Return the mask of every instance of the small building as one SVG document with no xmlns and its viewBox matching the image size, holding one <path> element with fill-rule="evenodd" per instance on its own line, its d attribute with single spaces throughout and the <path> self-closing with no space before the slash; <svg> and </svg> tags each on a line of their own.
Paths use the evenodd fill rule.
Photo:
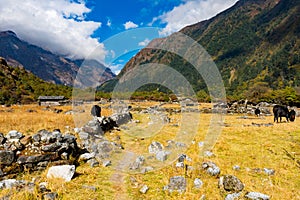
<svg viewBox="0 0 300 200">
<path fill-rule="evenodd" d="M 39 96 L 38 98 L 38 102 L 40 106 L 45 106 L 56 105 L 54 106 L 62 105 L 66 104 L 68 101 L 64 96 Z"/>
</svg>

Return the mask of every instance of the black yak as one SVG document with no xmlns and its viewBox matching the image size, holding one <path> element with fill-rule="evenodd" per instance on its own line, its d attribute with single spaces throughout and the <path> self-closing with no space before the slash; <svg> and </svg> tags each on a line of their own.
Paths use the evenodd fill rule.
<svg viewBox="0 0 300 200">
<path fill-rule="evenodd" d="M 286 106 L 279 105 L 275 105 L 273 108 L 274 117 L 274 121 L 278 122 L 278 118 L 280 118 L 280 123 L 281 121 L 281 117 L 286 117 L 286 121 L 289 122 L 289 120 L 294 121 L 295 119 L 295 113 L 296 115 L 295 111 L 292 110 L 290 113 L 288 109 Z"/>
</svg>

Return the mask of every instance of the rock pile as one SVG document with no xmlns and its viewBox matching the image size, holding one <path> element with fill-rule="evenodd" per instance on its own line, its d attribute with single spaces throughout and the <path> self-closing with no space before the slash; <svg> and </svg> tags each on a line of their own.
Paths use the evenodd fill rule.
<svg viewBox="0 0 300 200">
<path fill-rule="evenodd" d="M 64 135 L 58 130 L 51 131 L 43 130 L 38 131 L 37 133 L 31 136 L 25 136 L 21 133 L 12 129 L 5 137 L 2 132 L 0 135 L 0 176 L 5 176 L 11 174 L 19 173 L 26 169 L 30 171 L 41 170 L 46 169 L 49 163 L 55 165 L 55 163 L 71 163 L 75 161 L 75 160 L 70 159 L 71 157 L 75 158 L 79 155 L 80 151 L 77 145 L 76 138 L 74 135 L 66 134 Z"/>
</svg>

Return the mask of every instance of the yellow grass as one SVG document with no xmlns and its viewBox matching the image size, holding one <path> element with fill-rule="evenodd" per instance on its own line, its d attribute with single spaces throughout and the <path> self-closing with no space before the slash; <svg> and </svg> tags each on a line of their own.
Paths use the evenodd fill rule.
<svg viewBox="0 0 300 200">
<path fill-rule="evenodd" d="M 185 153 L 193 160 L 189 163 L 195 170 L 186 172 L 182 169 L 175 167 L 175 163 L 145 174 L 129 174 L 118 171 L 111 167 L 105 168 L 101 166 L 93 168 L 83 163 L 76 169 L 77 175 L 72 181 L 65 183 L 56 179 L 46 180 L 46 172 L 25 173 L 18 175 L 17 179 L 24 179 L 30 182 L 33 177 L 40 177 L 37 182 L 47 181 L 51 190 L 59 193 L 59 199 L 190 199 L 199 199 L 204 193 L 207 199 L 224 199 L 225 195 L 217 187 L 218 179 L 207 175 L 200 169 L 202 162 L 210 160 L 216 163 L 221 169 L 221 175 L 228 174 L 236 175 L 245 185 L 244 193 L 248 191 L 255 191 L 265 193 L 273 199 L 300 199 L 300 169 L 295 160 L 300 160 L 300 119 L 292 123 L 279 123 L 269 127 L 257 127 L 251 126 L 252 122 L 260 124 L 273 123 L 273 116 L 258 118 L 250 115 L 248 119 L 240 119 L 240 115 L 226 115 L 223 130 L 213 150 L 215 157 L 207 158 L 200 155 L 198 143 L 204 140 L 211 120 L 211 114 L 200 114 L 200 121 L 197 133 L 194 138 L 190 140 L 190 146 Z M 75 125 L 72 115 L 58 114 L 51 111 L 45 111 L 43 107 L 35 105 L 27 105 L 25 106 L 14 106 L 10 108 L 0 108 L 0 132 L 6 133 L 10 130 L 17 130 L 25 134 L 32 134 L 41 129 L 47 129 L 52 130 L 58 128 L 63 132 L 72 132 Z M 170 114 L 171 123 L 163 126 L 154 134 L 147 137 L 134 136 L 122 131 L 115 131 L 106 134 L 110 139 L 119 134 L 126 150 L 134 152 L 138 155 L 146 152 L 150 143 L 155 140 L 167 145 L 166 141 L 175 137 L 180 127 L 173 126 L 174 123 L 182 123 L 180 114 Z M 186 192 L 181 194 L 176 192 L 170 193 L 161 189 L 169 183 L 170 177 L 179 175 L 186 176 L 188 185 Z M 12 194 L 15 199 L 35 199 L 36 191 L 33 196 L 26 192 L 16 192 Z M 263 173 L 253 173 L 253 168 L 271 168 L 275 170 L 275 175 L 269 176 Z M 137 126 L 145 126 L 150 121 L 144 115 L 134 112 L 132 116 L 142 122 Z M 85 105 L 86 112 L 79 115 L 85 122 L 91 119 L 89 112 L 91 105 Z M 194 189 L 193 184 L 194 178 L 200 178 L 205 184 L 199 189 Z M 141 104 L 133 102 L 132 107 L 146 107 L 160 104 L 149 102 Z M 138 191 L 145 183 L 150 189 L 146 194 L 142 194 Z M 85 185 L 94 186 L 98 189 L 95 191 L 81 187 Z M 71 106 L 57 107 L 65 111 L 72 110 Z M 242 170 L 236 171 L 231 168 L 235 165 L 239 165 Z M 109 115 L 112 111 L 108 109 L 103 109 L 104 115 Z M 12 191 L 4 190 L 0 192 L 0 197 Z M 29 108 L 38 111 L 33 113 L 26 112 Z M 295 158 L 294 160 L 287 156 L 287 152 Z M 163 105 L 168 108 L 175 105 Z M 9 109 L 13 109 L 13 112 L 5 112 Z M 203 108 L 211 105 L 202 104 Z M 195 124 L 191 120 L 191 126 Z M 174 106 L 178 108 L 179 104 Z"/>
</svg>

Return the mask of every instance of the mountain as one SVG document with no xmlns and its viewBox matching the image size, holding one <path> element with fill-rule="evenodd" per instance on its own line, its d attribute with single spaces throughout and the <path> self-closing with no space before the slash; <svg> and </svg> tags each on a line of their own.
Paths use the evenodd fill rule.
<svg viewBox="0 0 300 200">
<path fill-rule="evenodd" d="M 237 98 L 247 98 L 254 101 L 269 100 L 274 100 L 275 97 L 286 98 L 290 97 L 281 97 L 285 90 L 291 91 L 299 97 L 300 75 L 300 0 L 240 0 L 235 5 L 212 18 L 183 28 L 180 32 L 190 37 L 201 45 L 209 54 L 218 67 L 225 85 L 227 96 L 232 99 Z M 203 94 L 207 89 L 202 77 L 193 69 L 192 65 L 177 55 L 163 50 L 159 50 L 152 48 L 168 39 L 172 35 L 167 38 L 156 39 L 129 61 L 117 77 L 119 79 L 127 72 L 142 64 L 153 63 L 165 64 L 175 69 L 187 79 L 191 84 L 196 92 Z M 111 86 L 116 80 L 104 84 Z M 284 101 L 287 99 L 280 99 Z"/>
<path fill-rule="evenodd" d="M 65 96 L 66 98 L 70 98 L 72 93 L 72 88 L 67 86 L 62 85 L 58 85 L 51 83 L 45 81 L 39 78 L 30 72 L 21 67 L 15 67 L 9 66 L 4 58 L 0 57 L 0 104 L 28 103 L 35 102 L 39 96 L 45 96 L 49 95 L 60 96 Z"/>
<path fill-rule="evenodd" d="M 93 69 L 93 73 L 98 79 L 99 83 L 110 79 L 116 76 L 110 71 L 111 70 L 95 60 L 86 61 L 82 60 L 71 60 L 55 54 L 51 53 L 51 52 L 29 43 L 18 38 L 14 32 L 10 31 L 4 31 L 0 33 L 0 56 L 6 59 L 10 66 L 21 66 L 30 71 L 37 76 L 41 78 L 46 81 L 58 84 L 62 84 L 72 86 L 73 82 L 82 63 L 88 63 L 92 62 L 94 66 L 97 66 Z"/>
</svg>

